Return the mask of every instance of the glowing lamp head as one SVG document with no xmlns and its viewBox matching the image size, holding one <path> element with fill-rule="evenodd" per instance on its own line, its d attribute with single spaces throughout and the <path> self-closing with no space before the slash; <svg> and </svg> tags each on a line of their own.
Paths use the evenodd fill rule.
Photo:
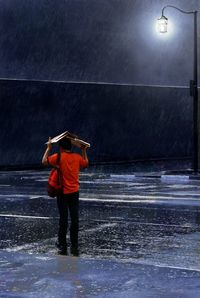
<svg viewBox="0 0 200 298">
<path fill-rule="evenodd" d="M 157 19 L 157 24 L 158 32 L 161 33 L 167 33 L 168 21 L 168 20 L 163 14 L 160 19 L 159 17 L 158 21 Z"/>
</svg>

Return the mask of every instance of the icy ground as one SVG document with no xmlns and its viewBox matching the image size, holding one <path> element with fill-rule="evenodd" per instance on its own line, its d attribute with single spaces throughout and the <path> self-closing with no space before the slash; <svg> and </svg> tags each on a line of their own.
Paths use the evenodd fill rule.
<svg viewBox="0 0 200 298">
<path fill-rule="evenodd" d="M 55 246 L 56 236 L 58 225 L 58 217 L 55 199 L 49 198 L 46 194 L 47 171 L 0 172 L 0 217 L 1 225 L 0 276 L 0 297 L 170 297 L 200 297 L 200 180 L 190 180 L 184 177 L 168 179 L 164 178 L 158 178 L 158 173 L 151 173 L 146 176 L 142 173 L 100 172 L 89 169 L 81 174 L 80 207 L 80 245 L 81 255 L 79 259 L 69 256 L 57 256 Z"/>
</svg>

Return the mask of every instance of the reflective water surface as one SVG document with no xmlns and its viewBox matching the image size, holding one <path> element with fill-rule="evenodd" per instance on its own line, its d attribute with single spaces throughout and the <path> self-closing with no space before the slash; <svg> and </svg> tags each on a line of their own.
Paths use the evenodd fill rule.
<svg viewBox="0 0 200 298">
<path fill-rule="evenodd" d="M 197 261 L 199 257 L 200 229 L 200 188 L 198 180 L 164 180 L 156 178 L 146 177 L 137 174 L 121 174 L 85 172 L 81 174 L 80 207 L 80 247 L 82 256 L 126 259 L 139 262 L 174 265 L 178 267 L 200 268 Z M 49 172 L 43 171 L 24 171 L 20 172 L 5 172 L 0 175 L 1 221 L 1 248 L 11 251 L 42 252 L 52 254 L 56 254 L 55 244 L 58 225 L 58 217 L 56 200 L 48 197 L 46 193 L 46 183 Z"/>
<path fill-rule="evenodd" d="M 84 270 L 88 280 L 87 270 L 92 270 L 93 265 L 100 275 L 100 267 L 104 285 L 102 289 L 97 282 L 93 295 L 96 297 L 100 290 L 105 293 L 97 297 L 123 297 L 123 293 L 115 295 L 107 289 L 105 294 L 106 271 L 110 265 L 117 270 L 115 278 L 120 285 L 122 281 L 118 275 L 123 270 L 128 274 L 134 274 L 126 271 L 135 269 L 140 276 L 140 289 L 142 277 L 146 280 L 148 291 L 151 286 L 152 281 L 148 280 L 152 274 L 156 274 L 155 281 L 158 282 L 158 275 L 163 274 L 162 287 L 168 280 L 171 273 L 172 279 L 176 284 L 177 275 L 181 283 L 180 288 L 183 288 L 182 280 L 186 277 L 192 280 L 190 285 L 197 291 L 196 283 L 200 274 L 200 180 L 178 179 L 164 179 L 142 173 L 113 173 L 87 170 L 81 174 L 80 205 L 80 246 L 81 256 L 78 260 L 79 268 L 75 275 L 80 273 L 79 269 Z M 53 267 L 55 272 L 55 261 L 60 259 L 57 255 L 55 244 L 58 226 L 58 217 L 56 200 L 48 197 L 46 193 L 47 171 L 23 171 L 19 172 L 0 172 L 0 201 L 1 209 L 0 213 L 1 231 L 0 251 L 2 256 L 0 265 L 4 275 L 16 274 L 17 270 L 23 270 L 29 266 L 38 266 L 36 272 L 38 287 L 36 287 L 34 280 L 30 281 L 37 289 L 37 295 L 41 284 L 43 288 L 51 280 L 42 281 L 45 268 Z M 62 268 L 56 273 L 61 276 L 60 270 L 67 270 L 69 275 L 74 273 L 71 267 L 75 266 L 75 261 L 62 256 Z M 126 281 L 129 286 L 126 290 L 126 297 L 132 297 L 132 290 L 136 291 L 137 285 L 130 278 Z M 6 291 L 14 293 L 5 280 L 5 290 L 2 297 L 6 297 Z M 81 285 L 79 291 L 80 297 L 87 297 L 86 293 L 81 296 Z M 41 268 L 42 260 L 45 261 L 46 267 Z M 157 296 L 152 293 L 152 297 L 163 297 L 162 293 Z M 188 297 L 192 294 L 191 290 L 188 295 L 179 297 Z M 92 296 L 92 287 L 88 297 Z M 67 297 L 64 288 L 63 297 Z M 139 293 L 134 297 L 143 297 Z M 184 287 L 189 286 L 184 282 Z M 76 297 L 73 292 L 71 297 Z M 67 280 L 71 280 L 68 275 Z M 27 293 L 28 289 L 23 289 Z"/>
</svg>

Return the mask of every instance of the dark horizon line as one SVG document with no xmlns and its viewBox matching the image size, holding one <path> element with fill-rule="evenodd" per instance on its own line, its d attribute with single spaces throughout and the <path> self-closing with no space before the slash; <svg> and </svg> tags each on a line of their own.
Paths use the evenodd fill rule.
<svg viewBox="0 0 200 298">
<path fill-rule="evenodd" d="M 87 81 L 73 81 L 55 80 L 47 80 L 35 79 L 9 78 L 0 78 L 0 81 L 13 81 L 32 82 L 40 82 L 49 83 L 68 84 L 80 84 L 99 85 L 107 85 L 126 86 L 145 87 L 164 88 L 177 88 L 188 89 L 190 88 L 189 84 L 188 86 L 180 86 L 166 85 L 162 85 L 140 84 L 122 83 L 107 82 L 103 82 Z M 200 88 L 199 86 L 198 89 Z"/>
</svg>

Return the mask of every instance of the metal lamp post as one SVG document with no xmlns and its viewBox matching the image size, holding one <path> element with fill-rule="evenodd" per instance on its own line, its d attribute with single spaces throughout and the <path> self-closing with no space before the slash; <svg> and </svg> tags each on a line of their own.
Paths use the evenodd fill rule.
<svg viewBox="0 0 200 298">
<path fill-rule="evenodd" d="M 198 124 L 199 120 L 198 113 L 198 78 L 197 57 L 198 50 L 197 43 L 197 15 L 198 11 L 185 11 L 174 6 L 168 5 L 162 9 L 162 13 L 161 17 L 157 20 L 158 22 L 158 29 L 160 33 L 165 33 L 167 32 L 168 20 L 166 16 L 164 14 L 165 9 L 168 8 L 173 8 L 184 14 L 189 14 L 193 15 L 194 23 L 194 42 L 193 47 L 194 45 L 193 64 L 193 80 L 190 80 L 190 94 L 193 98 L 193 169 L 194 173 L 198 173 L 199 159 L 199 146 L 198 131 L 199 129 Z"/>
</svg>

